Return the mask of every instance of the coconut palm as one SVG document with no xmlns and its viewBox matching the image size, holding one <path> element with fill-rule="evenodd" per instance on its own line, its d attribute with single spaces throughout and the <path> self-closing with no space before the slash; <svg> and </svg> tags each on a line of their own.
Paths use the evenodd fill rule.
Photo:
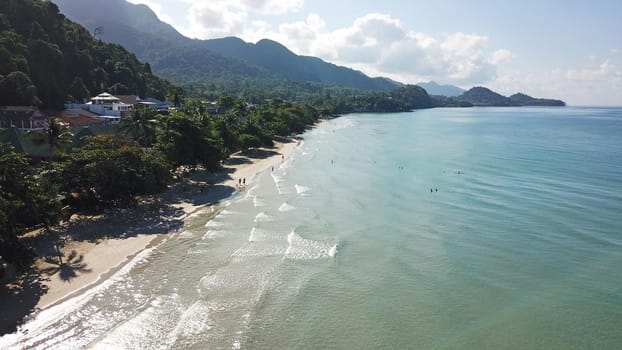
<svg viewBox="0 0 622 350">
<path fill-rule="evenodd" d="M 155 139 L 156 119 L 157 112 L 150 107 L 137 105 L 133 111 L 130 117 L 123 120 L 119 128 L 119 132 L 122 134 L 129 135 L 143 147 L 150 147 L 153 143 Z"/>
<path fill-rule="evenodd" d="M 57 118 L 48 118 L 48 125 L 43 134 L 44 138 L 44 142 L 49 146 L 49 161 L 51 162 L 53 156 L 55 151 L 60 154 L 64 154 L 66 147 L 72 143 L 73 139 L 73 134 L 67 126 L 62 124 Z"/>
</svg>

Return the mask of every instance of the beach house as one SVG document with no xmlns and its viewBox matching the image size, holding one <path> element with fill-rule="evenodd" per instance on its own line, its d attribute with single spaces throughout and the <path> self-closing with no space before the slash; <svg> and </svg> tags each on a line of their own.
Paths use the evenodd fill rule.
<svg viewBox="0 0 622 350">
<path fill-rule="evenodd" d="M 122 102 L 119 98 L 108 93 L 104 92 L 94 97 L 87 103 L 81 106 L 83 109 L 102 116 L 119 117 L 119 118 L 132 111 L 134 105 Z"/>
<path fill-rule="evenodd" d="M 0 129 L 5 129 L 15 127 L 24 130 L 40 130 L 47 127 L 47 117 L 35 107 L 31 106 L 6 106 L 4 107 L 0 107 Z"/>
</svg>

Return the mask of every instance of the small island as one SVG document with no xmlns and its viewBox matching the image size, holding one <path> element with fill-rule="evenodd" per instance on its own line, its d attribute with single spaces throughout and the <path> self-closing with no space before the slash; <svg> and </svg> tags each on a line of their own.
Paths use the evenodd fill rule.
<svg viewBox="0 0 622 350">
<path fill-rule="evenodd" d="M 566 106 L 565 102 L 561 100 L 553 99 L 535 98 L 522 93 L 517 93 L 508 97 L 502 95 L 484 87 L 473 87 L 462 94 L 454 97 L 434 96 L 440 106 L 445 107 L 469 107 L 473 106 L 484 107 L 511 107 L 534 106 Z"/>
</svg>

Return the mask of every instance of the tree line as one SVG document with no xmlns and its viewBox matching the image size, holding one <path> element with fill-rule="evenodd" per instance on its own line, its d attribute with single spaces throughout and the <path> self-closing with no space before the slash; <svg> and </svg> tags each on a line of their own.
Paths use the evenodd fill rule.
<svg viewBox="0 0 622 350">
<path fill-rule="evenodd" d="M 38 168 L 33 167 L 25 155 L 16 153 L 11 146 L 0 143 L 0 255 L 6 261 L 14 264 L 23 270 L 30 266 L 35 256 L 32 250 L 19 239 L 22 232 L 39 227 L 53 227 L 63 218 L 62 206 L 70 206 L 72 211 L 97 210 L 112 207 L 126 207 L 135 203 L 136 196 L 163 192 L 174 180 L 174 173 L 181 167 L 198 167 L 215 172 L 231 153 L 253 147 L 272 146 L 275 138 L 301 133 L 320 118 L 320 111 L 306 104 L 300 104 L 274 99 L 258 108 L 234 97 L 224 97 L 219 101 L 224 113 L 210 114 L 205 103 L 199 100 L 190 100 L 178 111 L 164 116 L 147 107 L 137 107 L 132 114 L 121 122 L 116 133 L 112 135 L 86 136 L 77 144 L 69 144 L 74 137 L 68 137 L 69 131 L 54 120 L 50 120 L 49 127 L 43 134 L 50 149 L 68 150 L 62 157 L 53 162 L 45 163 Z"/>
<path fill-rule="evenodd" d="M 388 92 L 372 91 L 313 82 L 294 81 L 282 78 L 260 79 L 249 77 L 242 79 L 232 76 L 226 76 L 205 82 L 186 83 L 182 85 L 186 95 L 198 98 L 215 99 L 219 96 L 228 95 L 237 96 L 253 103 L 261 103 L 267 99 L 275 98 L 292 101 L 300 101 L 311 105 L 326 114 L 341 114 L 359 112 L 402 112 L 417 109 L 444 106 L 444 102 L 435 99 L 428 95 L 424 89 L 415 85 L 405 85 Z"/>
</svg>

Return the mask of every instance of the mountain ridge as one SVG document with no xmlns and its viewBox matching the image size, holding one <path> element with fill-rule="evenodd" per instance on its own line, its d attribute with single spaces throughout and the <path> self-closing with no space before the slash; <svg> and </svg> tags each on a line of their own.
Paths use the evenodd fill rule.
<svg viewBox="0 0 622 350">
<path fill-rule="evenodd" d="M 268 39 L 261 40 L 254 44 L 245 42 L 241 39 L 233 37 L 206 40 L 192 39 L 185 37 L 168 24 L 162 22 L 148 6 L 132 4 L 123 0 L 53 0 L 67 17 L 90 28 L 103 27 L 102 40 L 119 44 L 133 52 L 141 59 L 150 62 L 154 71 L 175 82 L 208 80 L 217 77 L 222 77 L 221 71 L 228 72 L 239 77 L 247 77 L 249 71 L 254 79 L 271 79 L 280 78 L 336 85 L 374 91 L 388 91 L 402 86 L 386 78 L 373 78 L 351 68 L 338 66 L 315 57 L 297 55 L 281 44 Z M 190 70 L 189 66 L 193 65 L 207 67 L 204 71 Z M 200 60 L 195 60 L 202 55 Z"/>
<path fill-rule="evenodd" d="M 507 107 L 514 106 L 566 106 L 565 102 L 561 100 L 551 99 L 535 98 L 522 93 L 517 93 L 509 97 L 504 96 L 485 87 L 477 86 L 468 90 L 461 95 L 455 97 L 456 100 L 462 102 L 466 102 L 475 106 Z"/>
<path fill-rule="evenodd" d="M 439 84 L 434 81 L 430 81 L 426 83 L 417 83 L 416 85 L 420 86 L 426 90 L 430 95 L 436 95 L 448 97 L 455 97 L 463 94 L 466 90 L 459 87 L 453 85 L 443 84 L 444 85 Z"/>
</svg>

